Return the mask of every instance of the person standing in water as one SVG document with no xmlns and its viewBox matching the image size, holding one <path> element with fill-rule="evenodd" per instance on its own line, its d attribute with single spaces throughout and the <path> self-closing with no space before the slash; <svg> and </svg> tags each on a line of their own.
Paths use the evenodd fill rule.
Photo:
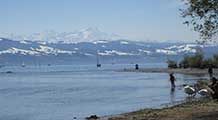
<svg viewBox="0 0 218 120">
<path fill-rule="evenodd" d="M 170 77 L 171 87 L 173 89 L 176 87 L 175 84 L 176 79 L 175 78 L 173 74 L 174 73 L 170 73 Z"/>
<path fill-rule="evenodd" d="M 138 70 L 139 69 L 139 65 L 137 64 L 135 64 L 135 70 Z"/>
</svg>

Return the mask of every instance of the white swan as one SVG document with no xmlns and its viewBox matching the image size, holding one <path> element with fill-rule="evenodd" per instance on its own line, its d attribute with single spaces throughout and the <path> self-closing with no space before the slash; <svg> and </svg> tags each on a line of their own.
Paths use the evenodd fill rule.
<svg viewBox="0 0 218 120">
<path fill-rule="evenodd" d="M 210 94 L 208 90 L 206 89 L 202 89 L 198 91 L 198 95 L 199 94 L 202 96 L 209 96 Z"/>
<path fill-rule="evenodd" d="M 195 96 L 196 95 L 196 91 L 195 88 L 192 87 L 188 85 L 187 84 L 184 88 L 184 92 L 190 96 Z"/>
</svg>

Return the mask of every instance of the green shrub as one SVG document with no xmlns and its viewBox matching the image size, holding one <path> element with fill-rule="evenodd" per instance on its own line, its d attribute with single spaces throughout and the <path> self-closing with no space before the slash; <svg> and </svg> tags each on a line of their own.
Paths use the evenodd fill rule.
<svg viewBox="0 0 218 120">
<path fill-rule="evenodd" d="M 179 67 L 182 68 L 188 68 L 189 66 L 189 56 L 185 56 L 183 60 L 179 63 Z"/>
<path fill-rule="evenodd" d="M 169 60 L 167 61 L 168 65 L 168 68 L 178 68 L 177 63 L 177 62 L 173 60 Z"/>
<path fill-rule="evenodd" d="M 189 62 L 190 66 L 190 67 L 195 68 L 201 68 L 202 66 L 203 60 L 204 58 L 202 54 L 196 54 L 192 57 L 190 57 L 190 64 Z"/>
<path fill-rule="evenodd" d="M 207 58 L 205 59 L 203 55 L 204 54 L 198 53 L 194 54 L 196 55 L 190 56 L 186 56 L 183 58 L 184 59 L 180 61 L 179 66 L 181 68 L 209 68 L 211 66 L 214 68 L 218 68 L 218 54 L 214 54 L 212 58 Z"/>
<path fill-rule="evenodd" d="M 208 58 L 204 60 L 203 63 L 203 68 L 210 68 L 208 67 L 213 66 L 213 59 L 212 58 Z"/>
<path fill-rule="evenodd" d="M 202 68 L 203 62 L 204 57 L 203 54 L 197 53 L 193 56 L 185 56 L 183 60 L 179 63 L 180 65 L 180 67 L 185 68 L 190 68 L 188 67 L 195 68 Z"/>
</svg>

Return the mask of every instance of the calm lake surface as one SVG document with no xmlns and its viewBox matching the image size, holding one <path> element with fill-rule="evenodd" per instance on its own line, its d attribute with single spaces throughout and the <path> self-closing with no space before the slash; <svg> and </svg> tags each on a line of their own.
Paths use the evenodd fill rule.
<svg viewBox="0 0 218 120">
<path fill-rule="evenodd" d="M 77 66 L 73 65 L 69 66 L 27 66 L 23 68 L 19 66 L 4 67 L 0 69 L 0 120 L 72 120 L 74 116 L 78 119 L 82 119 L 93 114 L 101 116 L 110 115 L 128 112 L 144 108 L 158 108 L 170 103 L 174 103 L 183 100 L 185 100 L 186 96 L 183 92 L 181 85 L 185 83 L 190 84 L 194 83 L 198 80 L 208 76 L 196 76 L 176 74 L 177 82 L 176 81 L 177 87 L 175 92 L 171 92 L 168 74 L 162 73 L 151 73 L 117 72 L 115 71 L 124 68 L 133 68 L 135 65 L 103 65 L 101 68 L 97 69 L 95 65 L 81 65 Z M 165 64 L 158 63 L 156 64 L 148 64 L 141 65 L 139 66 L 145 68 L 162 67 L 166 67 Z M 5 71 L 13 71 L 13 74 L 6 74 Z"/>
</svg>

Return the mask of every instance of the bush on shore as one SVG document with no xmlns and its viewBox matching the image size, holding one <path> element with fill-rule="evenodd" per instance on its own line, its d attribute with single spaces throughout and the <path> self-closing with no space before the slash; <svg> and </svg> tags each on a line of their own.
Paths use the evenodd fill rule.
<svg viewBox="0 0 218 120">
<path fill-rule="evenodd" d="M 177 63 L 175 60 L 169 60 L 171 59 L 167 60 L 168 66 L 168 68 L 178 68 Z"/>
<path fill-rule="evenodd" d="M 214 54 L 213 57 L 209 58 L 204 58 L 203 54 L 199 53 L 194 54 L 196 55 L 189 56 L 185 56 L 178 64 L 177 66 L 177 61 L 172 60 L 168 60 L 167 62 L 168 64 L 168 68 L 179 68 L 177 67 L 182 68 L 200 68 L 202 69 L 211 67 L 216 68 L 218 68 L 218 54 Z"/>
</svg>

